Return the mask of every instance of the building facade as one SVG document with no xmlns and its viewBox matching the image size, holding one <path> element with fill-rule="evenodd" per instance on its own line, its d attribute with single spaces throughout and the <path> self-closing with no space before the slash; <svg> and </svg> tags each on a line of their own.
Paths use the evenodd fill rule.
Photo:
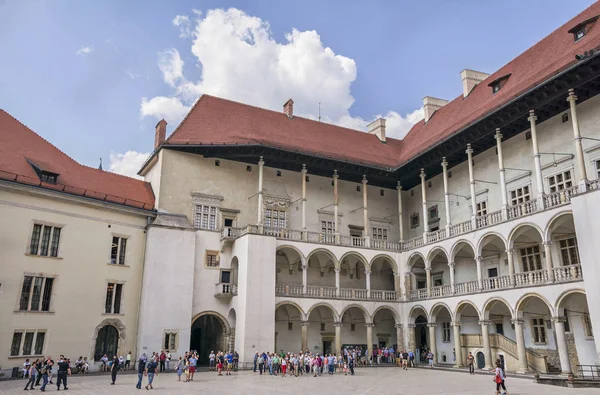
<svg viewBox="0 0 600 395">
<path fill-rule="evenodd" d="M 0 302 L 2 316 L 11 317 L 11 325 L 3 325 L 0 348 L 11 351 L 0 366 L 18 366 L 24 357 L 48 352 L 95 357 L 90 351 L 149 353 L 168 348 L 176 357 L 191 349 L 198 350 L 203 361 L 211 351 L 236 349 L 242 362 L 250 364 L 256 351 L 288 351 L 337 352 L 346 346 L 359 346 L 371 352 L 376 347 L 394 346 L 414 350 L 432 349 L 437 364 L 461 367 L 471 351 L 479 368 L 487 368 L 500 358 L 510 372 L 577 373 L 577 366 L 600 363 L 600 308 L 592 303 L 599 298 L 596 235 L 600 161 L 600 56 L 599 4 L 595 4 L 493 74 L 464 70 L 461 74 L 463 94 L 451 101 L 428 97 L 423 100 L 425 116 L 402 140 L 386 138 L 383 118 L 372 123 L 367 134 L 294 116 L 292 99 L 285 103 L 281 113 L 204 95 L 167 140 L 165 121 L 156 124 L 154 152 L 139 172 L 146 180 L 137 187 L 151 188 L 152 196 L 128 197 L 146 203 L 133 208 L 122 201 L 70 196 L 71 203 L 47 213 L 49 194 L 66 195 L 2 177 L 3 229 L 20 228 L 1 239 L 9 252 Z M 39 267 L 51 258 L 31 257 L 37 228 L 73 222 L 72 228 L 95 235 L 89 244 L 61 233 L 58 268 Z M 21 312 L 29 285 L 50 270 L 61 274 L 51 288 L 53 311 Z M 49 324 L 78 303 L 99 300 L 98 312 L 86 308 L 80 324 Z M 107 289 L 122 284 L 124 312 L 114 312 L 115 297 Z M 97 332 L 113 326 L 121 341 L 99 341 Z M 31 333 L 45 332 L 47 346 L 31 351 Z M 128 267 L 119 267 L 121 239 L 126 239 Z M 78 331 L 78 342 L 67 343 L 68 327 Z"/>
</svg>

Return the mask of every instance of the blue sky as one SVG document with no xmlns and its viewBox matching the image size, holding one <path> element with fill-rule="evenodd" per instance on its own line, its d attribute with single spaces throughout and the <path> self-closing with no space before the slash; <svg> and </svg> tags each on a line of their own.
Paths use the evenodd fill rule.
<svg viewBox="0 0 600 395">
<path fill-rule="evenodd" d="M 317 117 L 318 102 L 322 103 L 324 120 L 359 129 L 378 115 L 387 116 L 392 135 L 401 137 L 418 118 L 423 95 L 452 99 L 461 93 L 460 71 L 467 68 L 491 73 L 590 5 L 592 0 L 464 1 L 297 1 L 293 2 L 257 1 L 66 1 L 0 0 L 0 106 L 79 162 L 96 167 L 101 156 L 107 170 L 112 154 L 112 170 L 131 175 L 152 147 L 156 120 L 165 115 L 169 123 L 169 133 L 200 93 L 209 93 L 279 110 L 287 98 L 293 97 L 300 115 Z"/>
</svg>

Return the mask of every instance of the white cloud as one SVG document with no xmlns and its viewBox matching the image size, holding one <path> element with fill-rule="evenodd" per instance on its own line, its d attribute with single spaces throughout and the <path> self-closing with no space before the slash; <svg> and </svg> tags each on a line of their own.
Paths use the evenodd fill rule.
<svg viewBox="0 0 600 395">
<path fill-rule="evenodd" d="M 124 153 L 119 153 L 111 152 L 110 155 L 109 171 L 119 174 L 135 178 L 142 179 L 137 173 L 141 168 L 143 164 L 151 153 L 141 153 L 134 151 L 128 151 Z"/>
<path fill-rule="evenodd" d="M 183 73 L 183 61 L 177 49 L 171 49 L 159 54 L 159 66 L 164 80 L 173 90 L 171 97 L 143 98 L 141 105 L 142 116 L 165 117 L 170 124 L 177 124 L 198 97 L 205 93 L 275 110 L 281 111 L 283 103 L 291 97 L 295 101 L 295 114 L 315 119 L 320 101 L 323 120 L 363 131 L 367 124 L 382 115 L 376 115 L 370 120 L 352 116 L 350 110 L 355 100 L 351 93 L 351 86 L 358 74 L 355 60 L 336 53 L 324 45 L 317 31 L 301 31 L 294 29 L 285 36 L 284 42 L 277 42 L 273 37 L 268 22 L 237 9 L 232 8 L 227 10 L 219 9 L 209 10 L 204 16 L 195 10 L 196 19 L 192 20 L 186 16 L 178 16 L 172 21 L 186 37 L 193 37 L 191 52 L 198 60 L 200 75 L 188 79 Z M 414 123 L 422 119 L 422 110 L 418 109 L 405 115 L 390 110 L 386 112 L 388 136 L 402 138 Z"/>
<path fill-rule="evenodd" d="M 89 46 L 83 46 L 75 53 L 78 55 L 83 56 L 91 53 L 92 51 L 93 53 L 94 48 Z"/>
</svg>

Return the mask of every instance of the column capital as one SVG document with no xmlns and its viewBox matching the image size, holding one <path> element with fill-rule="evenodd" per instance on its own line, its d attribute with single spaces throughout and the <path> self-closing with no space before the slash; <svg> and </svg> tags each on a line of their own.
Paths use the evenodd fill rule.
<svg viewBox="0 0 600 395">
<path fill-rule="evenodd" d="M 455 262 L 449 262 L 448 265 L 449 267 L 454 268 L 455 266 Z"/>
<path fill-rule="evenodd" d="M 341 272 L 341 269 L 339 268 L 335 268 L 334 271 L 336 274 L 337 274 Z"/>
<path fill-rule="evenodd" d="M 397 185 L 396 189 L 399 191 L 403 190 L 402 189 L 402 186 L 400 181 L 397 181 Z"/>
<path fill-rule="evenodd" d="M 306 165 L 304 164 L 302 164 L 302 168 L 301 172 L 306 173 L 307 171 Z"/>
<path fill-rule="evenodd" d="M 432 271 L 431 270 L 431 268 L 432 267 L 429 266 L 425 267 L 425 271 L 428 272 Z"/>
<path fill-rule="evenodd" d="M 371 273 L 371 271 L 369 270 L 364 270 L 364 272 L 366 275 L 370 275 Z"/>
<path fill-rule="evenodd" d="M 455 322 L 451 322 L 451 326 L 455 327 L 459 327 L 463 324 L 459 321 L 453 321 Z"/>
<path fill-rule="evenodd" d="M 444 167 L 446 167 L 448 164 L 446 157 L 443 157 L 442 160 L 441 165 Z"/>
<path fill-rule="evenodd" d="M 301 267 L 303 270 L 307 270 L 308 268 L 308 263 L 302 263 Z"/>
<path fill-rule="evenodd" d="M 524 324 L 524 320 L 519 318 L 517 319 L 511 319 L 511 324 L 516 325 L 522 325 Z"/>
<path fill-rule="evenodd" d="M 368 182 L 367 177 L 366 179 L 366 175 L 363 175 L 362 179 L 361 183 L 362 181 L 362 184 L 367 184 Z"/>
<path fill-rule="evenodd" d="M 575 95 L 573 87 L 568 90 L 568 94 L 567 101 L 569 102 L 573 102 L 573 103 L 578 100 L 578 97 Z"/>
<path fill-rule="evenodd" d="M 260 156 L 259 159 L 258 165 L 261 166 L 263 166 L 265 162 L 264 161 L 263 156 Z"/>
<path fill-rule="evenodd" d="M 481 262 L 483 258 L 481 257 L 483 256 L 478 256 L 476 257 L 475 258 L 476 262 Z"/>
<path fill-rule="evenodd" d="M 530 110 L 529 113 L 530 114 L 528 118 L 527 119 L 531 122 L 535 123 L 535 120 L 536 122 L 538 118 L 535 114 L 535 112 L 534 110 Z"/>
<path fill-rule="evenodd" d="M 491 323 L 491 321 L 487 320 L 479 320 L 478 323 L 483 326 L 489 326 Z"/>
<path fill-rule="evenodd" d="M 423 167 L 422 169 L 421 167 L 420 172 L 420 176 L 422 180 L 424 180 L 426 175 Z"/>
<path fill-rule="evenodd" d="M 402 329 L 403 328 L 403 324 L 396 324 L 395 323 L 394 328 L 398 329 Z"/>
<path fill-rule="evenodd" d="M 405 272 L 404 275 L 407 277 L 411 275 L 411 274 L 410 270 L 409 272 Z"/>
<path fill-rule="evenodd" d="M 496 132 L 494 136 L 496 140 L 501 140 L 503 136 L 501 132 L 501 129 L 500 128 L 496 128 Z"/>
<path fill-rule="evenodd" d="M 558 317 L 553 317 L 551 318 L 552 322 L 557 323 L 564 323 L 568 320 L 565 319 L 567 318 L 563 316 L 556 316 Z"/>
<path fill-rule="evenodd" d="M 333 326 L 336 327 L 342 327 L 343 325 L 344 324 L 340 321 L 337 321 L 333 323 Z"/>
<path fill-rule="evenodd" d="M 407 327 L 411 329 L 412 329 L 416 328 L 416 324 L 407 324 Z"/>
<path fill-rule="evenodd" d="M 514 253 L 514 249 L 508 249 L 505 251 L 507 254 L 508 255 L 512 255 Z"/>
<path fill-rule="evenodd" d="M 339 177 L 338 172 L 337 174 L 337 170 L 334 170 L 333 178 L 336 179 Z"/>
<path fill-rule="evenodd" d="M 438 323 L 437 325 L 437 322 L 432 322 L 434 323 L 428 323 L 427 325 L 428 327 L 433 328 L 437 327 Z"/>
<path fill-rule="evenodd" d="M 467 144 L 467 148 L 465 152 L 468 154 L 472 154 L 474 152 L 472 148 L 471 149 L 471 144 L 469 144 L 471 143 Z"/>
<path fill-rule="evenodd" d="M 552 241 L 546 241 L 541 244 L 544 246 L 550 246 L 552 245 Z"/>
<path fill-rule="evenodd" d="M 310 322 L 308 321 L 301 321 L 300 324 L 301 326 L 308 327 L 310 324 Z"/>
<path fill-rule="evenodd" d="M 366 323 L 363 325 L 367 328 L 371 328 L 375 326 L 373 323 Z"/>
</svg>

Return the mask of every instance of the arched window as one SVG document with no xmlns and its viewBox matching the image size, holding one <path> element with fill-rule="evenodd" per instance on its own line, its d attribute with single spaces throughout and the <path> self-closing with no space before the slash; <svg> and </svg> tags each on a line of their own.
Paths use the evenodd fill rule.
<svg viewBox="0 0 600 395">
<path fill-rule="evenodd" d="M 96 340 L 95 350 L 94 355 L 94 360 L 99 361 L 105 353 L 109 358 L 117 354 L 118 342 L 118 337 L 119 337 L 117 329 L 111 325 L 107 325 L 99 330 Z"/>
</svg>

